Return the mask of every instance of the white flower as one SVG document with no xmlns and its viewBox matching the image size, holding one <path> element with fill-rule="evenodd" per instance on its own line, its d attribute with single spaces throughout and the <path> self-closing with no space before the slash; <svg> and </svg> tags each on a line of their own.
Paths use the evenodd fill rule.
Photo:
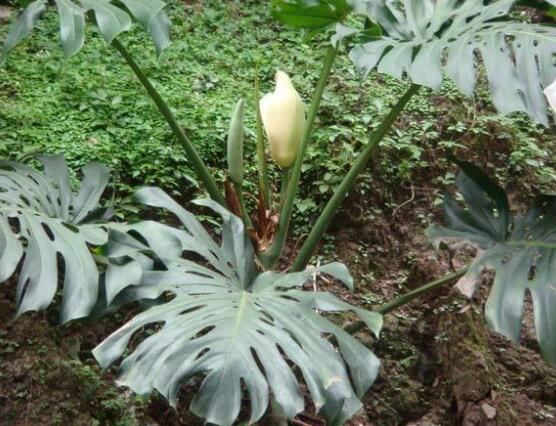
<svg viewBox="0 0 556 426">
<path fill-rule="evenodd" d="M 291 80 L 287 74 L 279 70 L 276 74 L 276 87 L 274 92 L 268 94 L 261 99 L 260 105 L 262 120 L 270 143 L 272 159 L 283 168 L 289 167 L 294 163 L 303 134 L 306 120 L 305 113 L 305 106 L 299 94 L 294 87 Z"/>
</svg>

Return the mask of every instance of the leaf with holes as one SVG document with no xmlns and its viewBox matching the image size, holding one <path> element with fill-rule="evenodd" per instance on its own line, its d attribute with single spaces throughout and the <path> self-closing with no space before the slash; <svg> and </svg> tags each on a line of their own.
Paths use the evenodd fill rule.
<svg viewBox="0 0 556 426">
<path fill-rule="evenodd" d="M 184 250 L 188 243 L 188 234 L 178 229 L 153 221 L 143 221 L 132 224 L 125 224 L 113 223 L 109 224 L 109 237 L 107 243 L 100 252 L 105 257 L 107 262 L 103 284 L 103 298 L 104 308 L 115 305 L 114 300 L 125 288 L 139 284 L 144 271 L 150 271 L 162 268 L 166 270 L 166 265 L 181 257 Z"/>
<path fill-rule="evenodd" d="M 381 26 L 384 34 L 380 39 L 357 45 L 350 51 L 350 56 L 359 69 L 366 73 L 374 69 L 400 79 L 406 74 L 414 83 L 436 89 L 441 88 L 444 69 L 461 91 L 470 97 L 473 93 L 476 81 L 477 53 L 484 64 L 494 105 L 502 113 L 522 111 L 541 123 L 547 124 L 547 104 L 542 91 L 556 79 L 556 66 L 552 58 L 556 52 L 556 28 L 545 25 L 516 22 L 504 20 L 517 0 L 501 0 L 485 5 L 483 0 L 405 0 L 398 2 L 386 0 L 355 0 L 353 4 L 355 11 Z"/>
<path fill-rule="evenodd" d="M 96 313 L 105 313 L 107 306 L 127 287 L 139 284 L 143 272 L 166 268 L 166 264 L 180 258 L 188 242 L 186 232 L 151 220 L 130 224 L 105 221 L 111 216 L 111 208 L 99 207 L 99 200 L 108 183 L 109 171 L 105 166 L 93 163 L 83 169 L 84 178 L 79 193 L 74 196 L 70 186 L 67 166 L 62 156 L 42 157 L 45 173 L 40 173 L 22 164 L 11 162 L 0 162 L 0 282 L 12 276 L 23 259 L 18 288 L 19 314 L 27 311 L 44 309 L 50 304 L 57 289 L 58 275 L 64 275 L 64 296 L 62 308 L 62 322 L 89 315 L 94 306 Z M 101 260 L 102 267 L 99 272 L 92 252 Z M 63 268 L 59 268 L 59 256 L 63 261 Z"/>
<path fill-rule="evenodd" d="M 120 2 L 109 0 L 54 0 L 60 23 L 60 38 L 66 57 L 74 55 L 82 48 L 85 39 L 84 32 L 85 23 L 88 16 L 93 16 L 100 33 L 106 42 L 110 43 L 121 33 L 127 31 L 131 28 L 133 18 L 151 35 L 158 55 L 169 45 L 170 21 L 164 10 L 166 3 L 161 0 L 124 0 Z M 29 4 L 14 22 L 6 38 L 0 57 L 0 65 L 4 62 L 9 52 L 33 30 L 37 21 L 46 10 L 49 3 L 45 0 L 35 0 Z"/>
<path fill-rule="evenodd" d="M 524 299 L 526 290 L 532 294 L 536 332 L 543 357 L 552 364 L 556 366 L 556 196 L 541 196 L 525 216 L 516 218 L 511 213 L 506 193 L 474 165 L 459 161 L 462 171 L 456 181 L 459 193 L 463 196 L 466 208 L 461 207 L 450 195 L 446 196 L 444 205 L 446 226 L 431 226 L 427 232 L 430 239 L 437 243 L 456 244 L 470 244 L 478 249 L 476 257 L 467 273 L 458 283 L 458 287 L 469 296 L 474 292 L 484 271 L 490 269 L 495 271 L 494 283 L 486 304 L 485 312 L 488 324 L 494 330 L 506 336 L 514 342 L 519 342 L 523 312 Z"/>
<path fill-rule="evenodd" d="M 379 362 L 372 352 L 334 323 L 323 317 L 320 313 L 350 311 L 362 318 L 376 335 L 382 326 L 382 316 L 350 305 L 325 292 L 303 291 L 302 286 L 319 273 L 331 275 L 351 287 L 352 279 L 344 265 L 335 263 L 313 270 L 290 274 L 269 272 L 257 274 L 253 249 L 240 219 L 212 201 L 202 201 L 197 204 L 211 208 L 222 216 L 222 246 L 216 243 L 193 216 L 160 190 L 149 188 L 140 191 L 139 198 L 147 204 L 166 208 L 178 216 L 186 230 L 186 250 L 203 257 L 203 265 L 184 259 L 176 260 L 163 271 L 145 271 L 140 286 L 129 287 L 117 297 L 128 300 L 155 299 L 170 292 L 174 297 L 170 301 L 151 308 L 133 319 L 109 337 L 94 350 L 94 355 L 105 369 L 124 353 L 132 335 L 143 327 L 163 324 L 140 344 L 122 363 L 119 383 L 130 387 L 141 395 L 157 390 L 175 406 L 180 387 L 199 375 L 205 376 L 189 409 L 210 423 L 230 426 L 237 420 L 244 395 L 250 400 L 250 423 L 255 422 L 267 411 L 271 394 L 285 416 L 292 418 L 304 409 L 304 399 L 296 372 L 303 377 L 316 407 L 326 418 L 329 424 L 340 424 L 362 407 L 360 400 L 378 374 Z"/>
<path fill-rule="evenodd" d="M 17 292 L 18 315 L 27 311 L 44 309 L 52 302 L 57 290 L 60 273 L 59 256 L 63 263 L 64 277 L 63 300 L 61 310 L 61 318 L 63 322 L 86 316 L 92 308 L 97 298 L 99 274 L 95 261 L 90 251 L 90 246 L 100 246 L 106 243 L 108 235 L 106 230 L 100 222 L 109 217 L 111 211 L 98 205 L 109 179 L 109 169 L 95 162 L 83 168 L 83 179 L 79 193 L 74 195 L 71 190 L 67 165 L 61 156 L 41 157 L 45 172 L 41 173 L 23 164 L 5 161 L 0 161 L 0 282 L 12 277 L 23 257 Z"/>
</svg>

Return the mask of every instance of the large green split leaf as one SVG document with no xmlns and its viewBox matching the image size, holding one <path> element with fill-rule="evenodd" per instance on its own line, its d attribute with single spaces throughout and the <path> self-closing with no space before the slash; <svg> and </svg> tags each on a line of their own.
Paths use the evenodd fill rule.
<svg viewBox="0 0 556 426">
<path fill-rule="evenodd" d="M 556 366 L 556 196 L 541 196 L 525 216 L 512 216 L 505 192 L 475 166 L 461 162 L 462 171 L 457 180 L 457 187 L 465 202 L 465 208 L 460 206 L 450 194 L 446 196 L 444 205 L 446 226 L 431 226 L 427 231 L 429 238 L 437 243 L 456 244 L 470 244 L 478 249 L 476 258 L 458 286 L 465 294 L 472 295 L 479 283 L 484 270 L 495 270 L 495 277 L 493 287 L 486 304 L 485 313 L 489 327 L 517 343 L 520 337 L 525 291 L 529 291 L 532 297 L 537 338 L 544 358 Z"/>
<path fill-rule="evenodd" d="M 383 31 L 383 37 L 353 47 L 350 56 L 359 69 L 366 73 L 374 69 L 400 79 L 407 75 L 414 83 L 437 89 L 442 86 L 444 69 L 464 95 L 472 96 L 477 79 L 475 70 L 479 54 L 484 64 L 494 105 L 502 113 L 521 111 L 542 123 L 547 124 L 547 104 L 542 91 L 556 79 L 556 68 L 553 57 L 556 52 L 556 28 L 551 26 L 508 21 L 504 19 L 517 0 L 501 0 L 485 5 L 483 0 L 405 0 L 397 2 L 386 0 L 353 0 L 355 11 L 381 26 Z M 345 28 L 340 26 L 341 32 L 346 33 Z"/>
<path fill-rule="evenodd" d="M 102 247 L 102 253 L 105 257 L 107 263 L 104 278 L 104 309 L 116 305 L 112 302 L 126 287 L 138 285 L 141 281 L 143 271 L 151 271 L 160 268 L 166 269 L 166 265 L 181 257 L 188 242 L 188 235 L 184 231 L 153 221 L 143 221 L 132 224 L 111 223 L 109 227 L 109 236 L 107 244 Z"/>
<path fill-rule="evenodd" d="M 0 63 L 1 65 L 4 61 L 8 52 L 12 49 L 31 32 L 39 19 L 46 9 L 46 0 L 35 0 L 29 4 L 22 14 L 18 17 L 7 36 L 4 42 L 4 46 L 0 58 Z"/>
<path fill-rule="evenodd" d="M 86 316 L 95 304 L 98 292 L 99 272 L 90 250 L 90 246 L 100 246 L 106 243 L 109 234 L 100 222 L 109 216 L 110 211 L 98 205 L 109 179 L 108 168 L 96 163 L 90 164 L 83 169 L 83 180 L 78 194 L 73 194 L 70 185 L 68 169 L 62 156 L 41 157 L 45 173 L 41 173 L 23 164 L 5 161 L 0 161 L 0 283 L 12 276 L 23 258 L 17 292 L 18 314 L 31 310 L 45 309 L 52 301 L 57 291 L 60 272 L 60 259 L 63 266 L 64 283 L 61 316 L 63 322 Z"/>
<path fill-rule="evenodd" d="M 144 271 L 166 270 L 166 265 L 179 258 L 190 242 L 184 231 L 153 221 L 144 221 L 133 224 L 110 222 L 111 208 L 100 207 L 99 201 L 109 181 L 109 169 L 94 162 L 83 168 L 83 179 L 79 192 L 73 195 L 69 180 L 69 171 L 62 156 L 41 157 L 44 168 L 43 174 L 21 163 L 0 161 L 0 283 L 13 275 L 21 264 L 17 295 L 19 305 L 18 314 L 31 310 L 42 310 L 50 305 L 57 291 L 59 278 L 63 278 L 64 282 L 61 318 L 63 322 L 89 315 L 94 307 L 95 313 L 105 313 L 109 304 L 127 287 L 139 285 Z M 97 257 L 102 267 L 97 267 Z"/>
<path fill-rule="evenodd" d="M 237 420 L 244 396 L 250 401 L 250 424 L 256 421 L 266 412 L 271 395 L 283 413 L 291 419 L 304 409 L 304 400 L 299 381 L 303 377 L 318 411 L 323 413 L 329 424 L 340 424 L 361 408 L 360 398 L 373 382 L 378 372 L 379 362 L 372 352 L 337 325 L 323 317 L 320 313 L 350 311 L 363 319 L 374 333 L 378 334 L 382 324 L 381 316 L 352 306 L 325 292 L 303 290 L 303 285 L 320 273 L 328 274 L 341 280 L 351 288 L 352 280 L 344 265 L 335 263 L 313 270 L 289 274 L 269 272 L 257 274 L 253 249 L 240 219 L 212 201 L 203 201 L 198 204 L 212 208 L 222 216 L 222 245 L 218 245 L 193 216 L 160 190 L 148 188 L 140 191 L 139 198 L 148 205 L 167 208 L 179 217 L 187 235 L 184 241 L 187 251 L 204 258 L 203 265 L 186 259 L 174 260 L 166 270 L 143 272 L 141 285 L 127 288 L 117 298 L 127 300 L 156 299 L 167 293 L 174 295 L 170 301 L 151 308 L 130 321 L 95 349 L 93 353 L 103 367 L 108 367 L 122 355 L 134 333 L 150 325 L 162 324 L 122 362 L 119 383 L 130 387 L 138 393 L 145 394 L 157 390 L 175 406 L 181 386 L 199 376 L 203 376 L 198 392 L 190 406 L 191 411 L 212 424 L 231 425 Z"/>
<path fill-rule="evenodd" d="M 54 0 L 60 23 L 60 37 L 66 57 L 76 54 L 82 47 L 85 39 L 84 32 L 85 22 L 88 17 L 93 17 L 100 33 L 106 42 L 110 43 L 121 33 L 127 31 L 131 28 L 133 18 L 146 30 L 150 33 L 159 55 L 168 46 L 169 40 L 170 21 L 164 10 L 166 4 L 161 0 L 124 0 L 120 2 L 108 0 Z M 35 0 L 28 5 L 23 12 L 14 22 L 6 38 L 0 59 L 0 64 L 5 60 L 8 53 L 12 49 L 33 30 L 38 20 L 47 8 L 48 2 L 44 0 Z"/>
</svg>

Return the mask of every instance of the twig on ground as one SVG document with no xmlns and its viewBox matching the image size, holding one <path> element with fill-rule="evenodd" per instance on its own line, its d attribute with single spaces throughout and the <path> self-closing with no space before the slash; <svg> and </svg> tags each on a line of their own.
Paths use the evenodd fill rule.
<svg viewBox="0 0 556 426">
<path fill-rule="evenodd" d="M 392 217 L 395 217 L 400 209 L 409 204 L 415 200 L 415 191 L 413 185 L 411 185 L 411 195 L 410 199 L 409 199 L 396 207 L 392 214 Z"/>
</svg>

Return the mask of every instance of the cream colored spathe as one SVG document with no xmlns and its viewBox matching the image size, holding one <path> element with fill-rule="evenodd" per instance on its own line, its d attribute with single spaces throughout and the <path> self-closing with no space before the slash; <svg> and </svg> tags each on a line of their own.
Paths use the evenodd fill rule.
<svg viewBox="0 0 556 426">
<path fill-rule="evenodd" d="M 272 159 L 283 168 L 289 167 L 294 163 L 300 143 L 302 138 L 306 120 L 305 111 L 305 106 L 301 97 L 294 87 L 291 80 L 287 74 L 281 70 L 276 73 L 276 87 L 274 92 L 268 94 L 261 99 L 260 105 L 262 120 L 270 143 Z"/>
</svg>

